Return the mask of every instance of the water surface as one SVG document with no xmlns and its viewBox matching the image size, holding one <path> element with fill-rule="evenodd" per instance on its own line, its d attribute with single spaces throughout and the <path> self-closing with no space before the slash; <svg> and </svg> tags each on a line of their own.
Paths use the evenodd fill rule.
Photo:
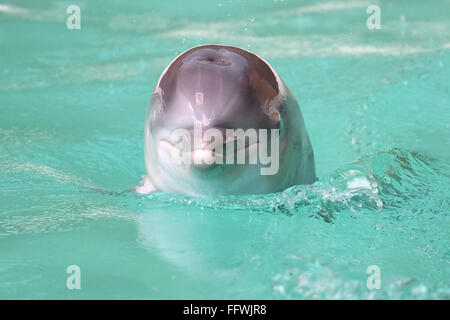
<svg viewBox="0 0 450 320">
<path fill-rule="evenodd" d="M 134 1 L 125 5 L 120 1 L 15 1 L 0 5 L 0 298 L 74 299 L 109 298 L 140 299 L 252 298 L 259 299 L 374 298 L 449 299 L 449 263 L 450 125 L 449 121 L 450 9 L 449 1 L 350 1 L 194 1 Z M 207 198 L 193 198 L 170 194 L 137 195 L 120 192 L 136 186 L 145 170 L 143 153 L 144 123 L 150 95 L 161 72 L 175 56 L 193 46 L 210 43 L 234 45 L 257 53 L 271 63 L 298 98 L 314 150 L 319 181 L 312 186 L 295 186 L 278 194 Z M 81 290 L 66 289 L 66 267 L 77 264 L 82 271 Z M 381 9 L 381 30 L 366 29 L 366 7 L 377 3 Z M 67 7 L 73 3 L 81 6 L 81 30 L 66 29 Z M 381 272 L 381 289 L 369 290 L 366 285 L 369 265 L 379 265 Z"/>
</svg>

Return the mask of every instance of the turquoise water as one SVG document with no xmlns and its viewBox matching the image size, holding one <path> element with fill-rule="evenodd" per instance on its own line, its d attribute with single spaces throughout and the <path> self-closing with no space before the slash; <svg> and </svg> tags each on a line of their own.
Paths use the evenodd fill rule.
<svg viewBox="0 0 450 320">
<path fill-rule="evenodd" d="M 0 298 L 75 299 L 108 298 L 141 299 L 210 299 L 214 298 L 297 299 L 335 298 L 350 299 L 450 299 L 449 207 L 450 181 L 450 29 L 450 1 L 324 1 L 181 1 L 135 1 L 125 4 L 119 1 L 15 1 L 0 4 Z M 269 61 L 293 91 L 299 101 L 314 150 L 319 181 L 312 186 L 296 186 L 277 194 L 233 197 L 193 198 L 170 194 L 138 195 L 120 192 L 136 186 L 145 170 L 143 147 L 144 123 L 151 92 L 162 71 L 175 56 L 193 46 L 207 43 L 229 44 L 251 50 Z M 66 29 L 67 7 L 73 3 L 81 7 L 81 30 Z M 366 7 L 371 4 L 380 5 L 382 29 L 368 30 Z M 67 290 L 67 266 L 78 265 L 81 271 L 81 290 Z M 370 290 L 366 285 L 370 265 L 378 266 L 381 273 L 380 289 Z"/>
</svg>

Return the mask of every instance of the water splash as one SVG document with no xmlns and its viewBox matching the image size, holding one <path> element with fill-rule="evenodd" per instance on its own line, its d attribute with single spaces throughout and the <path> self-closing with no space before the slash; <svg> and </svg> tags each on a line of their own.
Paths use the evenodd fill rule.
<svg viewBox="0 0 450 320">
<path fill-rule="evenodd" d="M 446 164 L 441 161 L 431 159 L 417 153 L 398 149 L 391 150 L 365 156 L 345 166 L 322 178 L 313 185 L 301 186 L 295 186 L 278 193 L 262 195 L 202 197 L 197 198 L 172 194 L 157 193 L 148 195 L 139 195 L 140 201 L 152 200 L 153 204 L 169 203 L 187 207 L 206 208 L 217 210 L 239 210 L 256 213 L 288 214 L 286 215 L 305 214 L 319 218 L 331 223 L 341 212 L 347 211 L 354 215 L 363 209 L 376 213 L 382 213 L 387 209 L 394 207 L 398 208 L 411 198 L 417 199 L 431 194 L 434 188 L 433 183 L 440 178 L 445 179 Z M 448 182 L 441 187 L 448 188 Z"/>
</svg>

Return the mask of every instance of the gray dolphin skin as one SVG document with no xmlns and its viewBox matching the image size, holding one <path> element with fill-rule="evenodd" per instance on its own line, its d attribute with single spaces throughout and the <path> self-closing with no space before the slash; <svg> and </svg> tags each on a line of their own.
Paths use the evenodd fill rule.
<svg viewBox="0 0 450 320">
<path fill-rule="evenodd" d="M 313 152 L 300 109 L 292 93 L 269 64 L 253 53 L 236 47 L 217 45 L 203 45 L 188 50 L 173 60 L 161 75 L 151 98 L 145 129 L 145 158 L 147 173 L 135 191 L 141 193 L 160 191 L 195 196 L 205 195 L 256 194 L 278 192 L 294 185 L 314 183 L 316 176 Z M 189 149 L 182 149 L 173 136 L 173 132 L 186 132 Z M 198 128 L 204 133 L 210 129 L 223 135 L 213 138 L 195 133 Z M 233 131 L 245 133 L 243 143 L 236 142 L 236 137 L 228 133 Z M 174 153 L 187 155 L 188 162 L 175 161 Z M 240 153 L 244 155 L 245 163 L 230 162 L 223 159 L 237 159 Z M 264 149 L 268 155 L 257 161 L 250 161 L 264 154 Z M 219 145 L 224 147 L 211 149 L 213 140 Z M 199 143 L 191 142 L 200 137 Z M 251 135 L 251 131 L 262 134 Z"/>
</svg>

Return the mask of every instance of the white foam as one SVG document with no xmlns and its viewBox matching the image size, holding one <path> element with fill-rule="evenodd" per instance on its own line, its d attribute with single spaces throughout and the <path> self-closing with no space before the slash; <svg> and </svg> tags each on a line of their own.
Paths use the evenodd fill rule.
<svg viewBox="0 0 450 320">
<path fill-rule="evenodd" d="M 28 13 L 28 10 L 24 8 L 14 6 L 6 4 L 0 4 L 0 12 L 2 12 L 10 14 L 24 14 Z"/>
</svg>

